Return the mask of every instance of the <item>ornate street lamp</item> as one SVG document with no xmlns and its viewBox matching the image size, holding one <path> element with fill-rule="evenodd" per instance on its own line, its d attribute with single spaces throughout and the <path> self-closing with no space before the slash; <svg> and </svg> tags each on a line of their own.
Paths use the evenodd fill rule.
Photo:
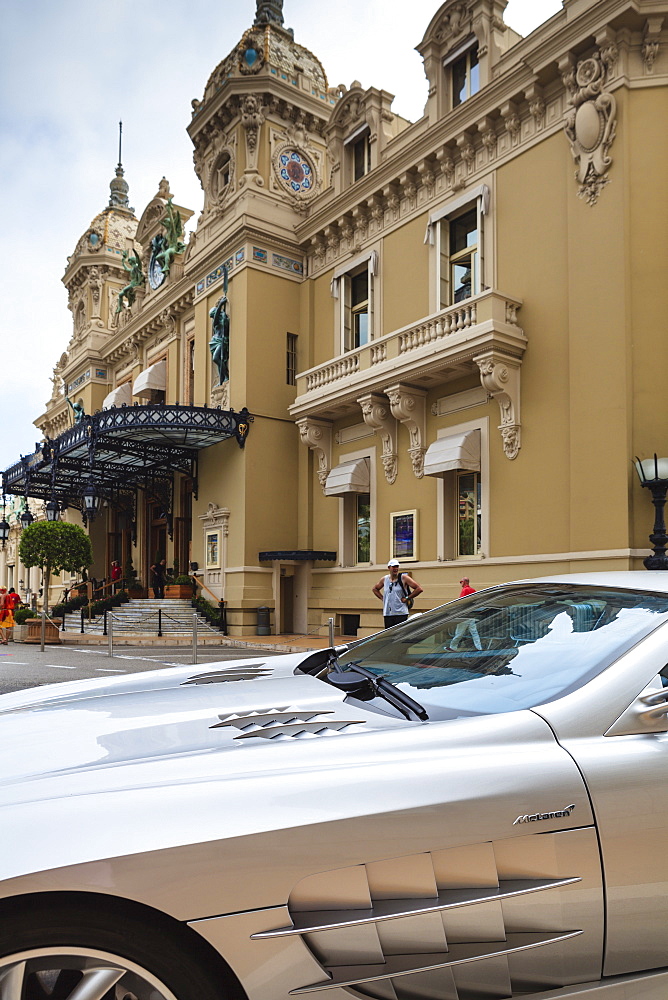
<svg viewBox="0 0 668 1000">
<path fill-rule="evenodd" d="M 26 507 L 20 516 L 20 522 L 22 529 L 27 528 L 34 521 L 34 517 L 28 508 Z"/>
<path fill-rule="evenodd" d="M 59 520 L 60 512 L 59 505 L 55 497 L 53 497 L 46 505 L 45 510 L 47 521 L 54 522 Z"/>
<path fill-rule="evenodd" d="M 83 512 L 87 520 L 93 520 L 99 510 L 100 504 L 100 498 L 94 484 L 89 482 L 82 491 Z"/>
<path fill-rule="evenodd" d="M 652 459 L 642 460 L 636 458 L 635 466 L 642 485 L 650 490 L 655 508 L 655 518 L 653 532 L 649 537 L 655 554 L 644 559 L 644 565 L 649 570 L 668 570 L 668 558 L 665 553 L 668 545 L 664 512 L 668 490 L 668 458 L 657 459 L 656 452 Z"/>
<path fill-rule="evenodd" d="M 5 508 L 6 504 L 4 495 L 3 493 L 2 502 L 2 519 L 0 522 L 0 541 L 2 545 L 2 549 L 4 550 L 7 539 L 8 540 L 10 532 L 10 526 L 5 517 Z"/>
</svg>

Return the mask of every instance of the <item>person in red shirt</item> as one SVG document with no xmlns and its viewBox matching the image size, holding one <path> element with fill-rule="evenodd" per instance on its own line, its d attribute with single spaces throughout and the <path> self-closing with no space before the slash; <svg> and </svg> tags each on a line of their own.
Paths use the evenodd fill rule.
<svg viewBox="0 0 668 1000">
<path fill-rule="evenodd" d="M 111 580 L 113 585 L 112 589 L 115 593 L 119 588 L 122 577 L 122 570 L 119 562 L 114 560 L 111 564 Z"/>
<path fill-rule="evenodd" d="M 19 594 L 15 592 L 15 588 L 10 588 L 7 595 L 7 603 L 13 613 L 21 603 L 21 599 Z"/>
<path fill-rule="evenodd" d="M 469 579 L 465 577 L 459 581 L 462 588 L 459 596 L 462 597 L 475 593 L 475 589 L 470 586 Z"/>
</svg>

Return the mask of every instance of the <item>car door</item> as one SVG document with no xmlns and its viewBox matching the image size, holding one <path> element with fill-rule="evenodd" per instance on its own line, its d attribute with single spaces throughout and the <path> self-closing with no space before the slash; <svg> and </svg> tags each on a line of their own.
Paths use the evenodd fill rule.
<svg viewBox="0 0 668 1000">
<path fill-rule="evenodd" d="M 665 872 L 665 851 L 668 831 L 668 626 L 662 626 L 581 690 L 536 710 L 549 722 L 562 746 L 571 754 L 586 781 L 599 834 L 606 895 L 606 943 L 603 974 L 609 976 L 665 966 L 668 949 L 668 889 Z"/>
</svg>

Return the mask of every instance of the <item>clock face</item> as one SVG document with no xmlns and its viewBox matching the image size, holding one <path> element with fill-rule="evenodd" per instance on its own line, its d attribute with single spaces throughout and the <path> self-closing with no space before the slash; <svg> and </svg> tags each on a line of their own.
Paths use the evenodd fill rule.
<svg viewBox="0 0 668 1000">
<path fill-rule="evenodd" d="M 154 247 L 150 258 L 148 275 L 151 288 L 155 290 L 160 287 L 165 280 L 166 276 L 162 270 L 161 262 L 157 258 L 157 256 L 160 251 L 160 247 Z"/>
</svg>

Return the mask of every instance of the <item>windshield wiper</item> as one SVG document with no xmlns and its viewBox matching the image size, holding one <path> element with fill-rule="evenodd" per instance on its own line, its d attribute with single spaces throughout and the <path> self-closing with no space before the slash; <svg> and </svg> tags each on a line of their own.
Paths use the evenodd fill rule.
<svg viewBox="0 0 668 1000">
<path fill-rule="evenodd" d="M 331 656 L 329 660 L 330 672 L 327 678 L 328 682 L 345 692 L 361 700 L 370 700 L 378 695 L 396 708 L 408 719 L 413 715 L 425 722 L 429 717 L 424 707 L 417 702 L 384 677 L 375 675 L 370 671 L 356 663 L 350 663 L 347 670 L 342 670 L 335 656 Z"/>
</svg>

